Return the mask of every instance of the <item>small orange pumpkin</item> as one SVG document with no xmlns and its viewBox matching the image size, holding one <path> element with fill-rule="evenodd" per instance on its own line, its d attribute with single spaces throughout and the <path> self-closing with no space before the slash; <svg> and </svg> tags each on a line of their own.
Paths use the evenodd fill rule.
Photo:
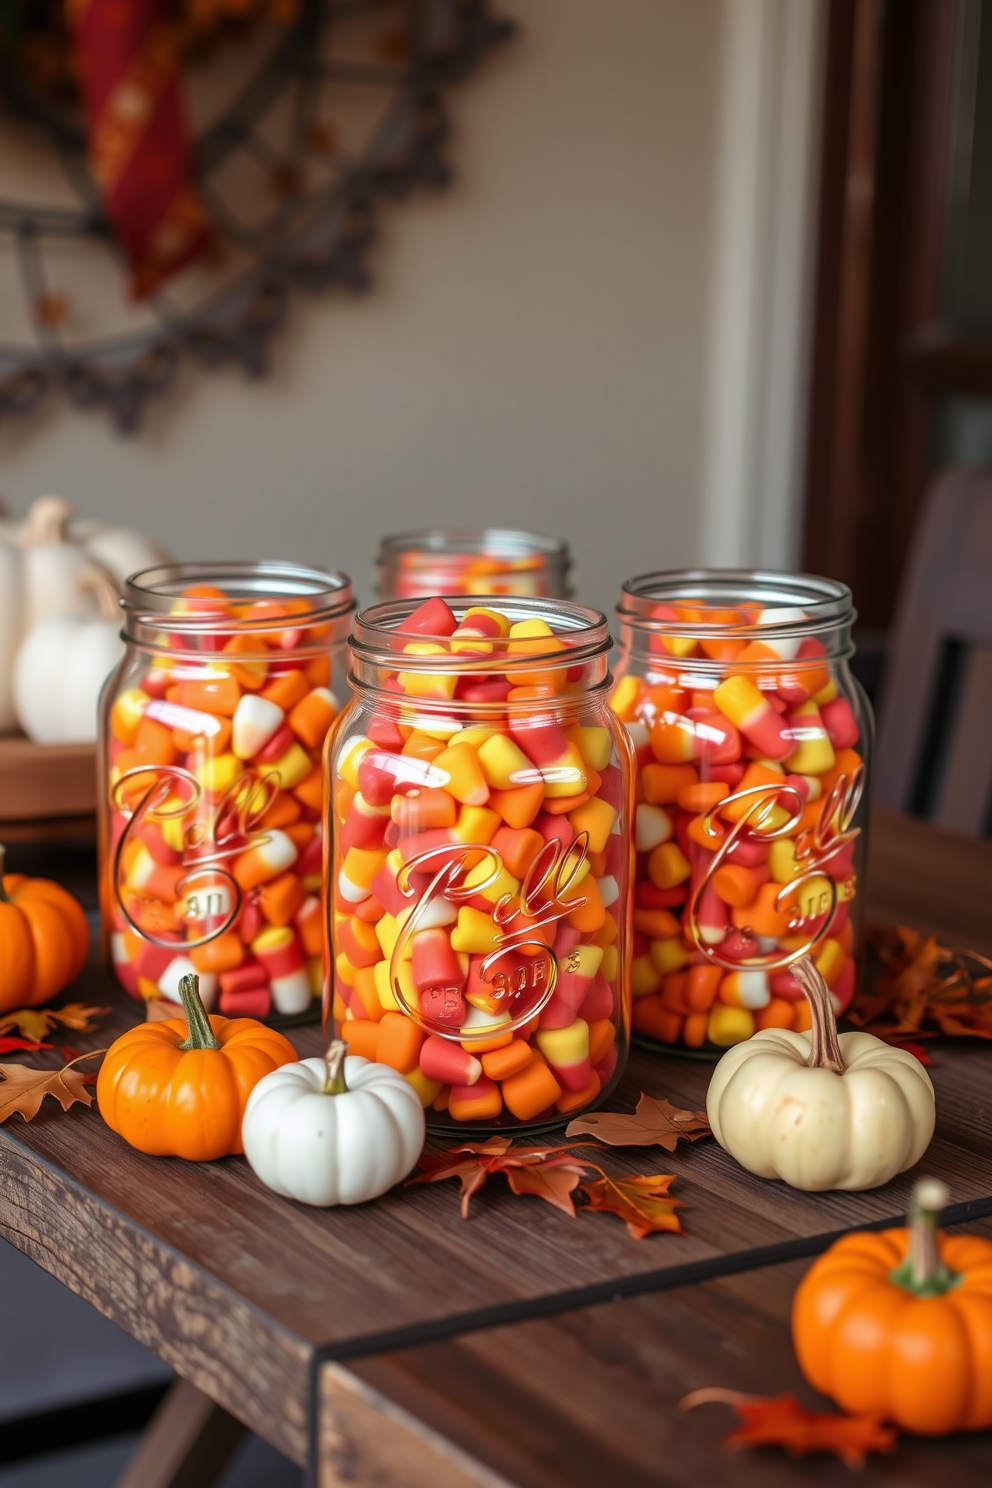
<svg viewBox="0 0 992 1488">
<path fill-rule="evenodd" d="M 86 962 L 89 946 L 89 929 L 85 914 L 77 900 L 65 889 L 50 880 L 3 873 L 4 848 L 0 844 L 0 1013 L 16 1008 L 37 1006 L 48 1001 L 78 976 Z"/>
<path fill-rule="evenodd" d="M 949 1236 L 937 1230 L 937 1219 L 949 1196 L 944 1183 L 922 1179 L 914 1193 L 908 1228 L 875 1233 L 856 1232 L 840 1238 L 811 1267 L 796 1290 L 792 1313 L 793 1341 L 799 1365 L 810 1384 L 849 1412 L 876 1414 L 917 1435 L 937 1435 L 992 1427 L 992 1243 L 974 1235 Z"/>
<path fill-rule="evenodd" d="M 295 1049 L 283 1035 L 251 1018 L 208 1017 L 200 1000 L 196 975 L 180 978 L 179 989 L 186 1017 L 138 1025 L 116 1040 L 105 1056 L 97 1081 L 97 1104 L 105 1122 L 131 1145 L 146 1154 L 202 1161 L 242 1152 L 241 1125 L 247 1098 L 262 1076 L 297 1058 Z"/>
</svg>

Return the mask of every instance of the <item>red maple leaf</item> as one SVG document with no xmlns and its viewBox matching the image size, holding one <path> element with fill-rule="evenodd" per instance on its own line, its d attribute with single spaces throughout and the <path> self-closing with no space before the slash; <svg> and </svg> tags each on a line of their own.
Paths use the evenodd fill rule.
<svg viewBox="0 0 992 1488">
<path fill-rule="evenodd" d="M 724 1445 L 730 1448 L 769 1445 L 783 1446 L 794 1457 L 819 1452 L 832 1453 L 839 1457 L 851 1468 L 861 1468 L 869 1452 L 890 1452 L 899 1432 L 885 1424 L 882 1416 L 871 1414 L 848 1415 L 832 1412 L 815 1412 L 806 1409 L 790 1394 L 773 1397 L 755 1397 L 733 1391 L 714 1388 L 697 1390 L 680 1401 L 679 1408 L 684 1411 L 706 1403 L 726 1403 L 736 1412 L 741 1424 L 725 1438 Z"/>
</svg>

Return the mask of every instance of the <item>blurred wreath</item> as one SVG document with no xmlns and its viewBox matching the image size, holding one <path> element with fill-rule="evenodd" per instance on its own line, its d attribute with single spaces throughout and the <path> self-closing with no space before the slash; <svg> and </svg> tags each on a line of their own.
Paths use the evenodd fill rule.
<svg viewBox="0 0 992 1488">
<path fill-rule="evenodd" d="M 511 24 L 490 14 L 490 0 L 0 0 L 0 101 L 10 119 L 46 138 L 72 193 L 71 203 L 10 199 L 0 183 L 0 244 L 8 236 L 31 333 L 17 342 L 0 325 L 0 419 L 31 410 L 59 389 L 79 407 L 106 407 L 121 430 L 136 427 L 149 399 L 169 387 L 184 356 L 210 368 L 236 362 L 255 376 L 266 370 L 270 340 L 284 321 L 289 289 L 322 290 L 334 284 L 355 292 L 368 286 L 367 254 L 377 232 L 378 199 L 403 197 L 416 185 L 448 183 L 446 90 L 512 31 Z M 94 298 L 69 286 L 66 248 L 113 253 L 129 275 L 130 308 L 114 316 L 111 334 L 94 333 Z M 195 131 L 187 124 L 186 82 L 248 49 L 255 61 L 219 114 Z M 363 92 L 360 133 L 349 139 L 336 115 Z"/>
</svg>

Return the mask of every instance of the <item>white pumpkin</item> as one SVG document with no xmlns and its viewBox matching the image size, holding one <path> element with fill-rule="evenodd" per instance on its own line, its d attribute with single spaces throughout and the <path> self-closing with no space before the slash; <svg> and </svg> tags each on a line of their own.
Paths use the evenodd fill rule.
<svg viewBox="0 0 992 1488">
<path fill-rule="evenodd" d="M 147 568 L 171 562 L 174 555 L 166 548 L 138 530 L 114 527 L 91 519 L 72 518 L 67 525 L 67 535 L 70 542 L 79 546 L 86 556 L 108 572 L 122 592 L 128 578 L 133 574 Z"/>
<path fill-rule="evenodd" d="M 716 1066 L 707 1093 L 707 1114 L 716 1140 L 745 1168 L 763 1178 L 779 1178 L 795 1188 L 814 1192 L 829 1189 L 859 1190 L 877 1187 L 915 1164 L 929 1146 L 935 1122 L 934 1090 L 924 1067 L 914 1056 L 864 1032 L 838 1035 L 829 990 L 812 962 L 805 956 L 792 967 L 811 1007 L 812 1027 L 810 1034 L 770 1028 L 729 1049 Z"/>
<path fill-rule="evenodd" d="M 281 1196 L 319 1207 L 356 1204 L 377 1197 L 408 1175 L 424 1146 L 425 1122 L 419 1095 L 401 1074 L 391 1068 L 348 1053 L 348 1044 L 335 1040 L 324 1059 L 312 1058 L 285 1065 L 262 1078 L 248 1097 L 241 1134 L 247 1160 L 262 1182 Z"/>
<path fill-rule="evenodd" d="M 31 740 L 41 744 L 96 741 L 99 695 L 104 682 L 117 665 L 123 653 L 117 592 L 109 576 L 91 566 L 80 574 L 79 587 L 94 597 L 99 610 L 95 616 L 63 615 L 50 618 L 31 630 L 19 647 L 14 664 L 13 695 L 16 720 Z"/>
<path fill-rule="evenodd" d="M 79 583 L 80 575 L 95 563 L 111 575 L 120 591 L 131 572 L 169 560 L 166 549 L 135 531 L 74 519 L 72 505 L 59 495 L 38 497 L 22 522 L 0 516 L 0 734 L 16 728 L 13 688 L 14 658 L 24 637 L 37 626 L 59 615 L 95 615 L 99 612 L 93 594 Z"/>
</svg>

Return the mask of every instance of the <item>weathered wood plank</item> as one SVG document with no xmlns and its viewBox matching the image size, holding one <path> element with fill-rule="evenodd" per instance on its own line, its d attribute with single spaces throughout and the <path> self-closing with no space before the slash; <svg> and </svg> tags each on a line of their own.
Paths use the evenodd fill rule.
<svg viewBox="0 0 992 1488">
<path fill-rule="evenodd" d="M 765 1396 L 792 1391 L 810 1408 L 833 1409 L 804 1384 L 792 1352 L 788 1320 L 793 1292 L 808 1263 L 797 1262 L 634 1300 L 578 1311 L 551 1321 L 531 1322 L 357 1363 L 352 1367 L 361 1378 L 521 1488 L 593 1488 L 622 1483 L 625 1488 L 790 1488 L 814 1482 L 826 1488 L 845 1488 L 852 1478 L 841 1462 L 822 1457 L 795 1462 L 773 1449 L 729 1454 L 720 1445 L 735 1420 L 729 1410 L 711 1405 L 687 1416 L 678 1413 L 678 1401 L 691 1390 L 712 1385 Z M 931 1488 L 950 1481 L 964 1488 L 984 1488 L 992 1476 L 992 1433 L 937 1440 L 900 1438 L 893 1457 L 872 1457 L 857 1480 L 867 1486 L 897 1483 L 903 1488 Z M 982 1221 L 966 1228 L 992 1238 L 992 1223 Z"/>
</svg>

